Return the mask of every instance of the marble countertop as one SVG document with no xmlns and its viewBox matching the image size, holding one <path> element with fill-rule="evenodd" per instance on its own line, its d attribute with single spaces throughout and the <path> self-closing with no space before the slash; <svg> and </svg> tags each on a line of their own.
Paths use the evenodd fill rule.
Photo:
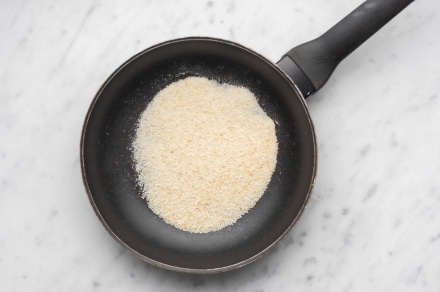
<svg viewBox="0 0 440 292">
<path fill-rule="evenodd" d="M 80 136 L 85 115 L 92 99 L 102 83 L 119 65 L 134 54 L 159 42 L 185 36 L 210 36 L 236 41 L 275 61 L 291 48 L 320 35 L 363 1 L 359 0 L 185 1 L 172 0 L 128 1 L 15 1 L 2 1 L 0 13 L 0 251 L 0 291 L 339 291 L 440 291 L 440 1 L 417 0 L 345 60 L 337 69 L 325 87 L 307 100 L 317 133 L 319 156 L 318 176 L 311 199 L 302 217 L 286 238 L 271 253 L 249 266 L 227 273 L 212 275 L 188 275 L 163 270 L 142 262 L 115 242 L 102 226 L 90 205 L 82 182 L 79 157 Z"/>
</svg>

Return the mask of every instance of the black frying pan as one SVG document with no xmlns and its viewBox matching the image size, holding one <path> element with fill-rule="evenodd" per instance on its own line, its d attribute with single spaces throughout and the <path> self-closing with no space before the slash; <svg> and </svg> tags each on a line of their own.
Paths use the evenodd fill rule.
<svg viewBox="0 0 440 292">
<path fill-rule="evenodd" d="M 116 70 L 103 85 L 92 102 L 85 121 L 81 143 L 81 160 L 83 179 L 91 203 L 97 215 L 110 234 L 125 247 L 147 262 L 172 270 L 200 273 L 220 272 L 240 267 L 257 259 L 273 247 L 292 227 L 302 212 L 312 189 L 316 171 L 317 156 L 314 129 L 305 103 L 304 98 L 321 88 L 339 62 L 409 4 L 413 0 L 371 0 L 364 3 L 320 38 L 295 48 L 286 54 L 277 65 L 245 47 L 228 41 L 210 38 L 189 38 L 173 40 L 150 48 L 133 57 Z M 234 224 L 219 231 L 202 234 L 195 234 L 179 230 L 163 221 L 149 209 L 145 200 L 141 198 L 141 188 L 137 185 L 131 148 L 138 119 L 156 93 L 169 84 L 187 76 L 203 76 L 220 82 L 247 87 L 256 95 L 261 106 L 276 123 L 276 130 L 279 146 L 276 169 L 265 193 L 253 209 Z"/>
</svg>

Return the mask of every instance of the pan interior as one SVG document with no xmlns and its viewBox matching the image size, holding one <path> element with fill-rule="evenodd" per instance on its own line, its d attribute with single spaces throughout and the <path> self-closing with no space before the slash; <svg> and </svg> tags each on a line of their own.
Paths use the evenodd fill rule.
<svg viewBox="0 0 440 292">
<path fill-rule="evenodd" d="M 287 78 L 272 64 L 260 56 L 245 48 L 226 41 L 203 38 L 193 38 L 168 42 L 142 52 L 123 64 L 106 82 L 96 96 L 90 108 L 84 127 L 81 147 L 83 175 L 91 202 L 98 216 L 111 234 L 126 247 L 148 262 L 171 269 L 183 271 L 216 271 L 232 269 L 254 260 L 281 238 L 291 227 L 301 212 L 309 194 L 314 179 L 316 160 L 315 153 L 316 149 L 313 129 L 303 101 Z M 149 209 L 145 200 L 141 199 L 141 189 L 137 184 L 131 147 L 135 134 L 138 119 L 156 93 L 171 83 L 188 76 L 202 76 L 223 83 L 245 86 L 255 94 L 260 105 L 276 124 L 276 132 L 279 145 L 276 169 L 265 193 L 256 206 L 234 224 L 219 231 L 202 234 L 195 234 L 179 230 L 166 223 Z"/>
</svg>

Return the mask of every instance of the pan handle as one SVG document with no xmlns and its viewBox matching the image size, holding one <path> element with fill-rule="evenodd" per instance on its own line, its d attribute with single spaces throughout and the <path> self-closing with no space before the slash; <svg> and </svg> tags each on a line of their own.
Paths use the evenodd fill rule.
<svg viewBox="0 0 440 292">
<path fill-rule="evenodd" d="M 327 81 L 338 64 L 346 57 L 412 2 L 415 0 L 367 0 L 320 37 L 304 44 L 297 46 L 285 54 L 277 64 L 282 69 L 291 77 L 305 97 L 309 96 L 321 88 Z"/>
</svg>

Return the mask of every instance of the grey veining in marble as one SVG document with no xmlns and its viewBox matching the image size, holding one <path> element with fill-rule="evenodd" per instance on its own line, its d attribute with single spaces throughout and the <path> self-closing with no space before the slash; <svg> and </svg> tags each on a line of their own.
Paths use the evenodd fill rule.
<svg viewBox="0 0 440 292">
<path fill-rule="evenodd" d="M 136 53 L 159 42 L 183 36 L 212 36 L 239 42 L 276 61 L 290 48 L 318 36 L 363 1 L 320 0 L 226 1 L 202 0 L 99 1 L 7 0 L 2 2 L 0 13 L 0 189 L 0 291 L 354 291 L 440 291 L 440 39 L 438 35 L 440 24 L 440 1 L 417 0 L 345 60 L 322 90 L 307 100 L 316 127 L 319 149 L 318 176 L 311 200 L 297 225 L 273 252 L 251 265 L 225 274 L 204 276 L 181 274 L 162 270 L 141 262 L 118 245 L 101 226 L 88 201 L 81 179 L 79 156 L 79 143 L 82 124 L 90 102 L 103 81 L 123 62 Z"/>
</svg>

